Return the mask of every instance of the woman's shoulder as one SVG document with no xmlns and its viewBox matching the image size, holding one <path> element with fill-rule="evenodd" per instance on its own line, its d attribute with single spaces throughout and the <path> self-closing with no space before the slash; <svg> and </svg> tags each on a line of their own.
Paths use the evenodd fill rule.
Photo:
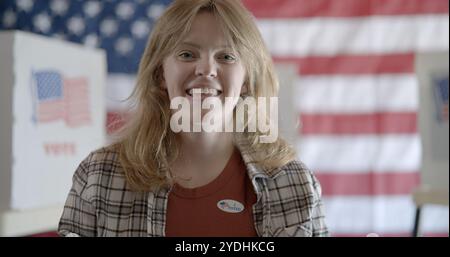
<svg viewBox="0 0 450 257">
<path fill-rule="evenodd" d="M 305 163 L 298 159 L 294 159 L 281 167 L 280 169 L 283 170 L 286 175 L 296 176 L 309 176 L 313 175 L 313 172 Z"/>
<path fill-rule="evenodd" d="M 116 176 L 122 174 L 119 158 L 119 152 L 115 146 L 106 146 L 95 150 L 89 153 L 81 162 L 75 172 L 74 177 L 79 179 L 87 183 L 89 181 L 94 177 L 98 178 L 108 176 Z"/>
<path fill-rule="evenodd" d="M 80 166 L 84 166 L 91 173 L 93 172 L 104 171 L 104 169 L 110 170 L 115 168 L 119 168 L 120 164 L 119 157 L 119 152 L 115 146 L 106 146 L 95 150 L 89 153 L 81 163 Z"/>
<path fill-rule="evenodd" d="M 282 185 L 296 187 L 301 187 L 306 191 L 318 193 L 318 195 L 321 195 L 321 187 L 316 177 L 311 169 L 304 163 L 300 159 L 295 159 L 282 166 L 277 169 L 272 177 L 273 181 L 278 185 Z"/>
<path fill-rule="evenodd" d="M 115 163 L 119 162 L 119 152 L 117 147 L 113 145 L 109 145 L 111 146 L 107 146 L 99 148 L 89 153 L 89 155 L 85 158 L 84 162 L 85 161 L 92 164 L 92 163 L 96 164 L 103 163 Z"/>
</svg>

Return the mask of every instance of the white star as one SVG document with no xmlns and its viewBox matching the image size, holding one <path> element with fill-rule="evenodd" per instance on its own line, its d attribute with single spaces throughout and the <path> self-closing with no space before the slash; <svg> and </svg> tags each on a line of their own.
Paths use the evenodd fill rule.
<svg viewBox="0 0 450 257">
<path fill-rule="evenodd" d="M 50 7 L 53 13 L 57 15 L 62 16 L 67 12 L 69 5 L 67 1 L 68 0 L 52 0 Z"/>
<path fill-rule="evenodd" d="M 103 20 L 100 25 L 100 32 L 106 36 L 111 36 L 117 33 L 118 27 L 118 25 L 116 21 L 110 18 Z"/>
<path fill-rule="evenodd" d="M 13 11 L 9 10 L 5 12 L 3 18 L 3 22 L 4 26 L 8 28 L 8 27 L 12 27 L 16 22 L 17 18 L 16 14 Z"/>
<path fill-rule="evenodd" d="M 85 28 L 85 24 L 83 19 L 81 17 L 77 16 L 69 19 L 68 22 L 67 27 L 68 25 L 68 30 L 72 33 L 79 36 L 81 34 L 82 34 Z"/>
<path fill-rule="evenodd" d="M 135 12 L 134 7 L 131 3 L 127 2 L 123 2 L 123 3 L 118 4 L 116 10 L 116 14 L 121 18 L 125 20 L 130 18 L 134 13 Z"/>
<path fill-rule="evenodd" d="M 164 11 L 166 7 L 164 5 L 156 4 L 152 4 L 147 10 L 147 16 L 155 20 L 161 16 Z"/>
<path fill-rule="evenodd" d="M 36 15 L 33 19 L 33 23 L 36 28 L 40 31 L 44 33 L 46 33 L 50 30 L 51 26 L 51 20 L 49 15 L 45 13 L 43 13 Z"/>
<path fill-rule="evenodd" d="M 149 25 L 145 20 L 139 20 L 137 21 L 136 21 L 132 24 L 131 29 L 133 35 L 138 38 L 143 38 L 147 36 L 150 30 Z"/>
<path fill-rule="evenodd" d="M 118 39 L 115 45 L 115 50 L 120 54 L 125 56 L 126 55 L 132 50 L 134 45 L 132 40 L 130 38 L 124 37 L 122 37 Z"/>
<path fill-rule="evenodd" d="M 86 36 L 84 40 L 84 44 L 89 47 L 95 48 L 96 47 L 99 45 L 99 39 L 97 35 L 95 34 L 90 34 Z"/>
<path fill-rule="evenodd" d="M 24 10 L 22 11 L 28 12 L 32 10 L 33 6 L 33 1 L 31 0 L 18 0 L 17 2 L 17 6 L 19 10 Z"/>
<path fill-rule="evenodd" d="M 84 11 L 88 17 L 93 17 L 100 13 L 101 7 L 101 3 L 97 1 L 89 1 L 85 3 L 83 7 Z"/>
</svg>

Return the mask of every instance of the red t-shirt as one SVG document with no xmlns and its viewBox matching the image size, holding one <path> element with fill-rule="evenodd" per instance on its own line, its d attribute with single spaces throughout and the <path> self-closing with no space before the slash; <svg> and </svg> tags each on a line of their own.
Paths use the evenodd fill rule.
<svg viewBox="0 0 450 257">
<path fill-rule="evenodd" d="M 247 173 L 246 167 L 239 152 L 235 150 L 221 174 L 211 182 L 206 185 L 192 189 L 184 188 L 177 184 L 175 184 L 168 198 L 167 214 L 166 221 L 166 236 L 218 236 L 231 237 L 257 236 L 254 226 L 253 213 L 252 207 L 256 200 L 256 196 Z"/>
</svg>

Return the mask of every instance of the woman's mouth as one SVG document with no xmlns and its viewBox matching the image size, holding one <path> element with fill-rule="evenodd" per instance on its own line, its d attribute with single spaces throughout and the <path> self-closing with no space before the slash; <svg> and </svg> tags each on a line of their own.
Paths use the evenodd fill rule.
<svg viewBox="0 0 450 257">
<path fill-rule="evenodd" d="M 192 89 L 187 89 L 186 92 L 188 95 L 192 97 L 195 94 L 200 94 L 201 97 L 213 97 L 218 96 L 223 92 L 221 91 L 216 89 L 210 88 L 190 88 Z"/>
</svg>

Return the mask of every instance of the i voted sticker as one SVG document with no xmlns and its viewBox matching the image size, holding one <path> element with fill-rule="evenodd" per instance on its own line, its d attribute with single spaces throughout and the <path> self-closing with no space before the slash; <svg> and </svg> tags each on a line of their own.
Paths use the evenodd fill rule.
<svg viewBox="0 0 450 257">
<path fill-rule="evenodd" d="M 243 204 L 237 201 L 229 199 L 223 199 L 225 200 L 221 200 L 217 203 L 217 207 L 221 210 L 225 212 L 232 213 L 239 213 L 243 211 L 244 209 L 244 208 Z"/>
</svg>

